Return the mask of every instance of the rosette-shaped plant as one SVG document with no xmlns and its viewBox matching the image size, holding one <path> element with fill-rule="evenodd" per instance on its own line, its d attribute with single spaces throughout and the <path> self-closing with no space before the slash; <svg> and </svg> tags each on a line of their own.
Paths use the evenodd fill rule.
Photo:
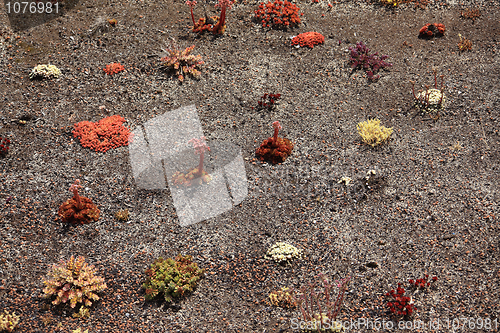
<svg viewBox="0 0 500 333">
<path fill-rule="evenodd" d="M 74 124 L 74 128 L 72 132 L 74 137 L 79 139 L 82 146 L 85 147 L 90 148 L 96 151 L 105 152 L 110 149 L 128 145 L 132 137 L 131 131 L 122 124 L 127 120 L 117 114 L 109 117 L 102 119 L 96 123 L 88 121 L 84 121 Z"/>
<path fill-rule="evenodd" d="M 189 254 L 185 256 L 179 255 L 174 260 L 169 258 L 165 260 L 161 257 L 156 260 L 146 272 L 147 278 L 142 287 L 145 291 L 147 300 L 152 300 L 162 294 L 166 302 L 171 302 L 173 298 L 181 297 L 187 293 L 192 292 L 195 288 L 198 282 L 204 275 L 204 270 L 198 268 L 197 264 L 192 262 L 192 258 Z"/>
<path fill-rule="evenodd" d="M 441 86 L 438 90 L 437 77 L 437 72 L 438 71 L 434 70 L 434 77 L 435 87 L 430 89 L 428 85 L 425 86 L 425 91 L 420 90 L 416 94 L 414 86 L 415 84 L 414 80 L 409 82 L 412 84 L 412 92 L 414 99 L 414 106 L 420 111 L 429 114 L 430 117 L 436 120 L 439 118 L 439 112 L 444 109 L 446 100 L 444 92 L 444 75 L 441 75 Z"/>
<path fill-rule="evenodd" d="M 195 44 L 183 50 L 179 49 L 177 45 L 173 39 L 169 47 L 165 51 L 169 54 L 161 59 L 161 60 L 165 69 L 175 71 L 175 75 L 177 75 L 179 81 L 183 82 L 186 74 L 188 74 L 196 78 L 198 78 L 201 74 L 201 72 L 195 68 L 204 64 L 204 61 L 201 60 L 201 55 L 194 56 L 190 54 L 195 47 Z"/>
<path fill-rule="evenodd" d="M 85 306 L 90 307 L 93 301 L 99 300 L 97 293 L 103 291 L 107 286 L 102 277 L 95 276 L 96 271 L 93 265 L 89 266 L 85 261 L 84 257 L 80 256 L 76 259 L 72 255 L 69 261 L 61 260 L 59 264 L 54 264 L 48 274 L 48 279 L 43 281 L 46 287 L 43 290 L 46 298 L 51 298 L 56 297 L 52 302 L 53 305 L 69 302 L 71 308 L 74 308 L 79 302 Z"/>
<path fill-rule="evenodd" d="M 256 154 L 260 159 L 262 161 L 266 160 L 274 164 L 284 162 L 291 153 L 294 145 L 291 141 L 285 138 L 278 138 L 278 131 L 282 128 L 279 122 L 277 121 L 273 123 L 274 131 L 274 136 L 264 140 L 260 147 L 256 150 Z"/>
<path fill-rule="evenodd" d="M 315 32 L 306 32 L 292 38 L 292 46 L 296 46 L 297 45 L 301 47 L 307 46 L 312 49 L 316 45 L 323 44 L 324 42 L 324 36 L 319 33 Z"/>
<path fill-rule="evenodd" d="M 45 79 L 58 78 L 61 74 L 61 72 L 56 66 L 48 64 L 48 65 L 43 64 L 35 67 L 34 67 L 29 75 L 29 78 L 33 80 L 34 79 Z"/>
<path fill-rule="evenodd" d="M 92 220 L 96 221 L 99 219 L 100 211 L 94 203 L 88 198 L 79 196 L 78 192 L 78 188 L 81 188 L 80 181 L 78 178 L 73 185 L 72 184 L 69 190 L 73 192 L 73 197 L 61 205 L 58 213 L 61 218 L 63 222 L 69 222 L 73 224 L 80 225 L 86 224 L 91 222 Z"/>
</svg>

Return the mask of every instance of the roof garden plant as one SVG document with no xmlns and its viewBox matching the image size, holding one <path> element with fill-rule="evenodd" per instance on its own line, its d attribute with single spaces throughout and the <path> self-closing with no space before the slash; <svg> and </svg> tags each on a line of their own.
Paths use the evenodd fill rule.
<svg viewBox="0 0 500 333">
<path fill-rule="evenodd" d="M 444 24 L 436 23 L 432 23 L 434 24 L 426 23 L 419 31 L 419 38 L 425 38 L 429 39 L 435 37 L 439 37 L 443 36 L 445 31 L 445 27 Z"/>
<path fill-rule="evenodd" d="M 200 33 L 206 31 L 211 32 L 216 35 L 222 35 L 226 28 L 226 16 L 227 10 L 231 10 L 233 3 L 234 5 L 234 0 L 218 0 L 218 3 L 214 6 L 220 8 L 221 12 L 219 17 L 210 17 L 209 18 L 205 10 L 205 17 L 199 19 L 197 23 L 195 20 L 193 10 L 197 3 L 195 0 L 191 1 L 187 0 L 186 3 L 190 8 L 191 16 L 193 24 L 192 32 Z"/>
<path fill-rule="evenodd" d="M 198 282 L 204 275 L 205 270 L 199 268 L 197 264 L 192 261 L 192 256 L 189 255 L 183 256 L 179 254 L 175 259 L 168 258 L 166 260 L 161 257 L 154 261 L 149 268 L 145 272 L 147 277 L 141 288 L 145 289 L 145 296 L 146 300 L 152 300 L 162 296 L 165 301 L 169 304 L 175 298 L 181 297 L 193 291 L 196 287 Z"/>
<path fill-rule="evenodd" d="M 172 39 L 171 43 L 165 50 L 167 53 L 167 55 L 161 58 L 162 65 L 166 70 L 175 72 L 175 74 L 180 82 L 182 83 L 187 75 L 189 75 L 195 78 L 199 78 L 201 72 L 197 68 L 205 63 L 201 59 L 201 55 L 194 56 L 191 53 L 195 47 L 195 45 L 190 46 L 183 50 L 178 47 L 174 39 Z"/>
<path fill-rule="evenodd" d="M 177 171 L 172 177 L 173 184 L 178 187 L 182 185 L 183 186 L 190 186 L 194 184 L 198 185 L 202 185 L 204 183 L 208 184 L 212 179 L 210 175 L 205 171 L 203 167 L 205 152 L 210 151 L 210 147 L 206 144 L 205 139 L 207 139 L 203 136 L 200 138 L 193 138 L 187 142 L 193 145 L 196 154 L 200 155 L 198 167 L 193 169 L 186 173 L 180 172 L 182 171 Z"/>
<path fill-rule="evenodd" d="M 364 142 L 369 145 L 373 147 L 379 145 L 389 139 L 390 135 L 392 134 L 393 130 L 392 128 L 387 128 L 380 125 L 380 119 L 369 119 L 366 121 L 358 123 L 357 128 L 359 134 Z"/>
<path fill-rule="evenodd" d="M 11 141 L 5 137 L 1 137 L 0 135 L 0 156 L 2 157 L 6 156 L 8 152 L 10 147 Z"/>
<path fill-rule="evenodd" d="M 263 141 L 259 148 L 255 151 L 258 158 L 262 161 L 267 161 L 274 164 L 281 163 L 285 161 L 291 154 L 294 145 L 289 139 L 283 138 L 279 138 L 278 135 L 279 130 L 282 128 L 279 122 L 277 121 L 273 122 L 274 131 L 274 136 Z"/>
<path fill-rule="evenodd" d="M 92 221 L 96 221 L 99 219 L 100 211 L 97 207 L 89 198 L 80 196 L 77 190 L 82 187 L 80 184 L 80 180 L 76 179 L 74 183 L 70 186 L 69 190 L 73 192 L 73 197 L 62 204 L 59 209 L 58 214 L 63 222 L 71 223 L 77 225 L 81 225 L 90 223 Z"/>
<path fill-rule="evenodd" d="M 414 99 L 414 106 L 420 111 L 429 115 L 432 119 L 437 120 L 440 115 L 440 111 L 444 110 L 446 99 L 444 92 L 444 75 L 440 75 L 441 81 L 441 86 L 438 90 L 437 75 L 437 71 L 435 70 L 433 71 L 434 77 L 434 88 L 429 88 L 429 84 L 425 86 L 425 90 L 420 90 L 415 94 L 415 81 L 410 81 L 412 88 L 412 92 Z"/>
<path fill-rule="evenodd" d="M 95 275 L 96 271 L 95 266 L 86 264 L 84 256 L 72 257 L 67 261 L 62 260 L 57 264 L 53 264 L 48 273 L 48 278 L 43 281 L 45 287 L 43 290 L 45 299 L 53 299 L 51 304 L 57 305 L 69 302 L 71 309 L 75 308 L 77 304 L 81 303 L 83 308 L 92 306 L 93 302 L 100 299 L 97 293 L 102 291 L 107 288 L 104 278 Z"/>
<path fill-rule="evenodd" d="M 310 332 L 330 331 L 331 332 L 344 332 L 345 330 L 341 322 L 336 321 L 338 315 L 341 309 L 347 287 L 350 280 L 350 276 L 341 280 L 329 283 L 324 274 L 318 274 L 319 281 L 318 285 L 314 282 L 303 285 L 298 292 L 294 291 L 293 295 L 297 303 L 303 318 L 304 327 L 300 329 Z M 337 293 L 336 298 L 334 291 L 336 287 Z"/>
<path fill-rule="evenodd" d="M 375 75 L 379 70 L 387 67 L 391 67 L 393 65 L 384 61 L 389 57 L 386 55 L 379 56 L 377 52 L 370 54 L 370 49 L 362 42 L 358 42 L 355 47 L 349 47 L 351 67 L 353 70 L 357 69 L 361 69 L 365 70 L 368 77 L 368 80 L 373 81 L 379 79 L 380 75 Z"/>
<path fill-rule="evenodd" d="M 299 15 L 299 7 L 288 1 L 275 0 L 274 2 L 268 1 L 267 3 L 261 2 L 257 10 L 255 10 L 255 20 L 261 23 L 263 27 L 285 30 L 290 27 L 298 26 L 301 22 Z"/>
<path fill-rule="evenodd" d="M 113 63 L 106 65 L 106 66 L 103 70 L 106 74 L 111 75 L 116 74 L 120 72 L 125 70 L 124 66 L 119 63 Z"/>
<path fill-rule="evenodd" d="M 55 65 L 47 64 L 42 64 L 34 67 L 29 75 L 30 80 L 41 79 L 48 79 L 57 78 L 61 75 L 61 71 Z"/>
<path fill-rule="evenodd" d="M 306 46 L 312 49 L 316 45 L 323 44 L 325 39 L 324 40 L 324 36 L 319 33 L 315 32 L 306 32 L 298 35 L 292 38 L 292 46 L 300 47 L 304 47 Z"/>
<path fill-rule="evenodd" d="M 117 114 L 103 119 L 95 123 L 88 121 L 83 121 L 75 124 L 72 133 L 74 137 L 79 139 L 82 146 L 100 152 L 105 152 L 112 149 L 128 145 L 132 137 L 132 132 L 122 124 L 127 120 Z"/>
</svg>

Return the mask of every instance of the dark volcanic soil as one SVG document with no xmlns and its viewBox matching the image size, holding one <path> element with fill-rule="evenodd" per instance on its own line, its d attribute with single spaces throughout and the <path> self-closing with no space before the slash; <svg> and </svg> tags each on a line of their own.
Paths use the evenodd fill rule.
<svg viewBox="0 0 500 333">
<path fill-rule="evenodd" d="M 0 17 L 0 136 L 12 140 L 10 152 L 0 160 L 0 310 L 15 311 L 21 318 L 17 332 L 68 332 L 79 327 L 93 332 L 292 332 L 291 318 L 300 318 L 300 312 L 266 304 L 269 292 L 286 286 L 297 288 L 313 280 L 322 271 L 332 280 L 352 276 L 338 320 L 395 320 L 387 310 L 385 294 L 399 283 L 429 275 L 439 279 L 430 289 L 411 294 L 417 309 L 412 319 L 424 321 L 442 320 L 434 332 L 452 332 L 446 323 L 463 318 L 484 322 L 491 319 L 491 328 L 480 330 L 461 320 L 459 329 L 464 332 L 498 332 L 500 292 L 499 207 L 500 10 L 496 1 L 432 1 L 424 11 L 408 4 L 392 10 L 370 1 L 340 1 L 336 3 L 297 1 L 302 13 L 300 27 L 286 31 L 268 30 L 252 20 L 258 1 L 237 2 L 228 13 L 226 32 L 221 36 L 191 34 L 189 7 L 182 1 L 81 1 L 59 18 L 20 32 L 10 25 L 4 9 Z M 135 184 L 127 146 L 101 153 L 83 147 L 71 134 L 73 124 L 119 114 L 127 120 L 126 126 L 133 129 L 159 115 L 194 103 L 208 142 L 225 141 L 241 147 L 248 181 L 248 197 L 228 212 L 187 227 L 180 227 L 170 190 L 142 190 Z M 108 286 L 86 320 L 73 318 L 69 307 L 51 307 L 42 297 L 43 279 L 52 264 L 82 254 L 105 278 Z M 178 253 L 189 254 L 207 273 L 194 293 L 169 306 L 146 302 L 141 287 L 147 266 L 158 257 L 175 257 Z M 183 83 L 160 68 L 160 59 L 171 37 L 185 47 L 195 44 L 194 53 L 205 61 L 199 81 L 188 76 Z M 97 204 L 102 214 L 99 221 L 79 227 L 64 225 L 57 217 L 58 207 L 72 196 L 68 189 L 76 178 L 82 179 L 83 193 Z M 436 121 L 412 107 L 411 79 L 419 89 L 434 84 L 433 69 L 445 79 L 446 108 Z M 369 82 L 364 71 L 350 69 L 348 48 L 361 40 L 374 52 L 386 55 L 393 66 L 379 72 L 380 80 Z M 292 154 L 284 163 L 274 166 L 257 161 L 254 153 L 262 141 L 272 135 L 272 123 L 278 119 L 283 127 L 279 134 L 295 142 Z M 371 117 L 394 129 L 390 141 L 374 149 L 361 141 L 355 126 Z M 264 259 L 265 251 L 277 241 L 285 241 L 305 251 L 304 258 L 282 267 Z M 290 37 L 313 30 L 326 36 L 324 44 L 311 49 L 290 47 Z M 47 63 L 55 64 L 64 75 L 51 81 L 30 81 L 28 75 L 34 66 Z M 447 30 L 442 38 L 418 39 L 418 30 L 426 23 L 443 23 Z M 280 93 L 281 98 L 273 110 L 258 110 L 257 103 L 264 93 Z M 109 77 L 101 69 L 116 61 L 127 70 Z M 460 17 L 461 9 L 480 8 L 481 16 L 474 21 Z M 473 42 L 472 51 L 458 51 L 459 34 Z M 364 176 L 374 168 L 378 182 L 369 188 L 363 185 Z M 125 208 L 130 210 L 129 222 L 116 221 L 114 213 Z M 203 15 L 201 2 L 194 9 L 197 18 Z M 344 176 L 354 180 L 348 185 L 337 182 Z M 212 3 L 206 6 L 213 16 L 217 14 Z M 369 329 L 351 327 L 350 332 L 363 332 Z M 119 23 L 113 27 L 106 22 L 113 17 Z M 428 327 L 415 332 L 432 332 Z"/>
</svg>

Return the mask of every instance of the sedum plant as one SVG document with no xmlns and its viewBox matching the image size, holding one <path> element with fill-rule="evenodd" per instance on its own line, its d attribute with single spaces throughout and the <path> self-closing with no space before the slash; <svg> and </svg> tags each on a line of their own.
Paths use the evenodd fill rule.
<svg viewBox="0 0 500 333">
<path fill-rule="evenodd" d="M 15 314 L 15 312 L 11 313 L 13 314 L 8 313 L 5 309 L 4 314 L 0 314 L 0 331 L 4 331 L 11 332 L 16 328 L 19 322 L 20 317 Z"/>
<path fill-rule="evenodd" d="M 278 135 L 279 131 L 282 127 L 278 120 L 273 123 L 274 132 L 273 136 L 263 141 L 259 148 L 256 151 L 256 155 L 262 161 L 267 161 L 275 164 L 284 162 L 288 156 L 290 156 L 294 145 L 289 139 L 283 138 L 279 138 Z"/>
<path fill-rule="evenodd" d="M 289 289 L 291 288 L 285 287 L 284 287 L 279 290 L 275 291 L 272 291 L 269 295 L 270 303 L 275 306 L 285 308 L 295 308 L 297 305 L 296 300 L 295 302 L 293 295 L 293 291 Z"/>
<path fill-rule="evenodd" d="M 278 264 L 285 263 L 293 259 L 301 258 L 302 254 L 302 250 L 299 249 L 292 245 L 288 244 L 284 242 L 277 242 L 268 250 L 265 256 L 266 259 L 273 260 Z"/>
<path fill-rule="evenodd" d="M 196 46 L 194 45 L 190 46 L 184 50 L 179 49 L 177 45 L 173 39 L 170 45 L 165 51 L 169 54 L 161 59 L 164 68 L 175 71 L 175 75 L 177 75 L 179 81 L 183 82 L 186 74 L 188 74 L 196 78 L 198 78 L 201 74 L 201 72 L 195 68 L 204 64 L 204 61 L 201 60 L 201 55 L 194 56 L 190 54 Z"/>
<path fill-rule="evenodd" d="M 380 75 L 375 75 L 380 69 L 384 69 L 386 67 L 390 67 L 393 65 L 384 61 L 389 57 L 386 55 L 379 56 L 377 52 L 371 54 L 369 48 L 362 42 L 358 42 L 355 47 L 349 47 L 350 55 L 351 68 L 354 70 L 358 68 L 366 71 L 367 76 L 370 81 L 374 81 L 379 79 Z"/>
<path fill-rule="evenodd" d="M 376 119 L 370 119 L 366 121 L 358 123 L 357 128 L 358 132 L 362 138 L 363 141 L 373 147 L 377 146 L 387 140 L 393 132 L 393 128 L 387 128 L 380 125 L 380 120 Z"/>
<path fill-rule="evenodd" d="M 60 206 L 58 214 L 61 218 L 63 222 L 69 222 L 73 224 L 80 225 L 90 223 L 91 220 L 97 221 L 99 219 L 100 211 L 95 204 L 92 203 L 91 198 L 83 197 L 78 194 L 78 189 L 81 188 L 80 181 L 79 179 L 76 179 L 74 184 L 70 186 L 69 190 L 73 192 L 73 197 L 65 202 Z"/>
<path fill-rule="evenodd" d="M 61 72 L 56 66 L 48 64 L 47 65 L 43 64 L 35 67 L 34 67 L 29 75 L 29 78 L 33 80 L 34 79 L 45 79 L 58 78 L 61 74 Z"/>
<path fill-rule="evenodd" d="M 412 92 L 414 99 L 414 106 L 420 111 L 428 114 L 432 119 L 437 120 L 439 117 L 439 111 L 444 110 L 446 100 L 444 92 L 444 75 L 441 75 L 441 86 L 438 90 L 437 77 L 437 73 L 434 69 L 434 88 L 429 88 L 428 84 L 425 87 L 425 91 L 420 90 L 416 95 L 415 92 L 415 81 L 409 81 L 412 85 Z"/>
<path fill-rule="evenodd" d="M 153 300 L 158 296 L 162 295 L 166 302 L 170 303 L 175 298 L 181 297 L 187 293 L 192 292 L 195 288 L 198 282 L 204 275 L 205 270 L 198 267 L 197 263 L 192 263 L 192 256 L 188 255 L 185 256 L 179 255 L 174 260 L 170 258 L 167 259 L 159 258 L 152 264 L 150 268 L 145 271 L 147 278 L 142 287 L 145 291 L 147 300 Z"/>
<path fill-rule="evenodd" d="M 303 323 L 305 327 L 301 327 L 304 331 L 311 332 L 345 332 L 345 327 L 343 327 L 341 321 L 335 321 L 338 315 L 342 306 L 344 295 L 350 280 L 350 276 L 341 280 L 330 283 L 325 277 L 323 273 L 318 276 L 320 282 L 317 288 L 315 283 L 309 283 L 301 287 L 299 292 L 293 294 L 294 298 L 297 303 L 303 318 Z M 334 286 L 338 292 L 336 298 L 334 298 Z"/>
<path fill-rule="evenodd" d="M 85 306 L 90 307 L 93 301 L 99 300 L 97 293 L 107 288 L 104 278 L 95 276 L 96 269 L 93 265 L 89 266 L 85 261 L 84 257 L 80 256 L 76 259 L 72 256 L 68 261 L 61 260 L 59 264 L 54 264 L 48 274 L 49 278 L 43 281 L 46 287 L 43 290 L 46 298 L 56 297 L 51 303 L 55 305 L 68 302 L 73 309 L 79 302 Z"/>
</svg>

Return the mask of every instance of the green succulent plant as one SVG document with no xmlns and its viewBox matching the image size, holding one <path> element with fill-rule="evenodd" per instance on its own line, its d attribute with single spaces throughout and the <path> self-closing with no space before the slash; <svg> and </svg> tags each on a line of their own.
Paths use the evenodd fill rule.
<svg viewBox="0 0 500 333">
<path fill-rule="evenodd" d="M 165 260 L 161 257 L 154 262 L 149 269 L 145 271 L 147 278 L 142 287 L 146 293 L 145 300 L 153 300 L 158 296 L 163 295 L 166 302 L 171 302 L 173 298 L 177 298 L 193 291 L 199 281 L 204 275 L 205 270 L 198 267 L 197 263 L 192 263 L 192 256 L 188 255 L 185 256 L 179 255 L 174 260 L 169 258 Z"/>
</svg>

